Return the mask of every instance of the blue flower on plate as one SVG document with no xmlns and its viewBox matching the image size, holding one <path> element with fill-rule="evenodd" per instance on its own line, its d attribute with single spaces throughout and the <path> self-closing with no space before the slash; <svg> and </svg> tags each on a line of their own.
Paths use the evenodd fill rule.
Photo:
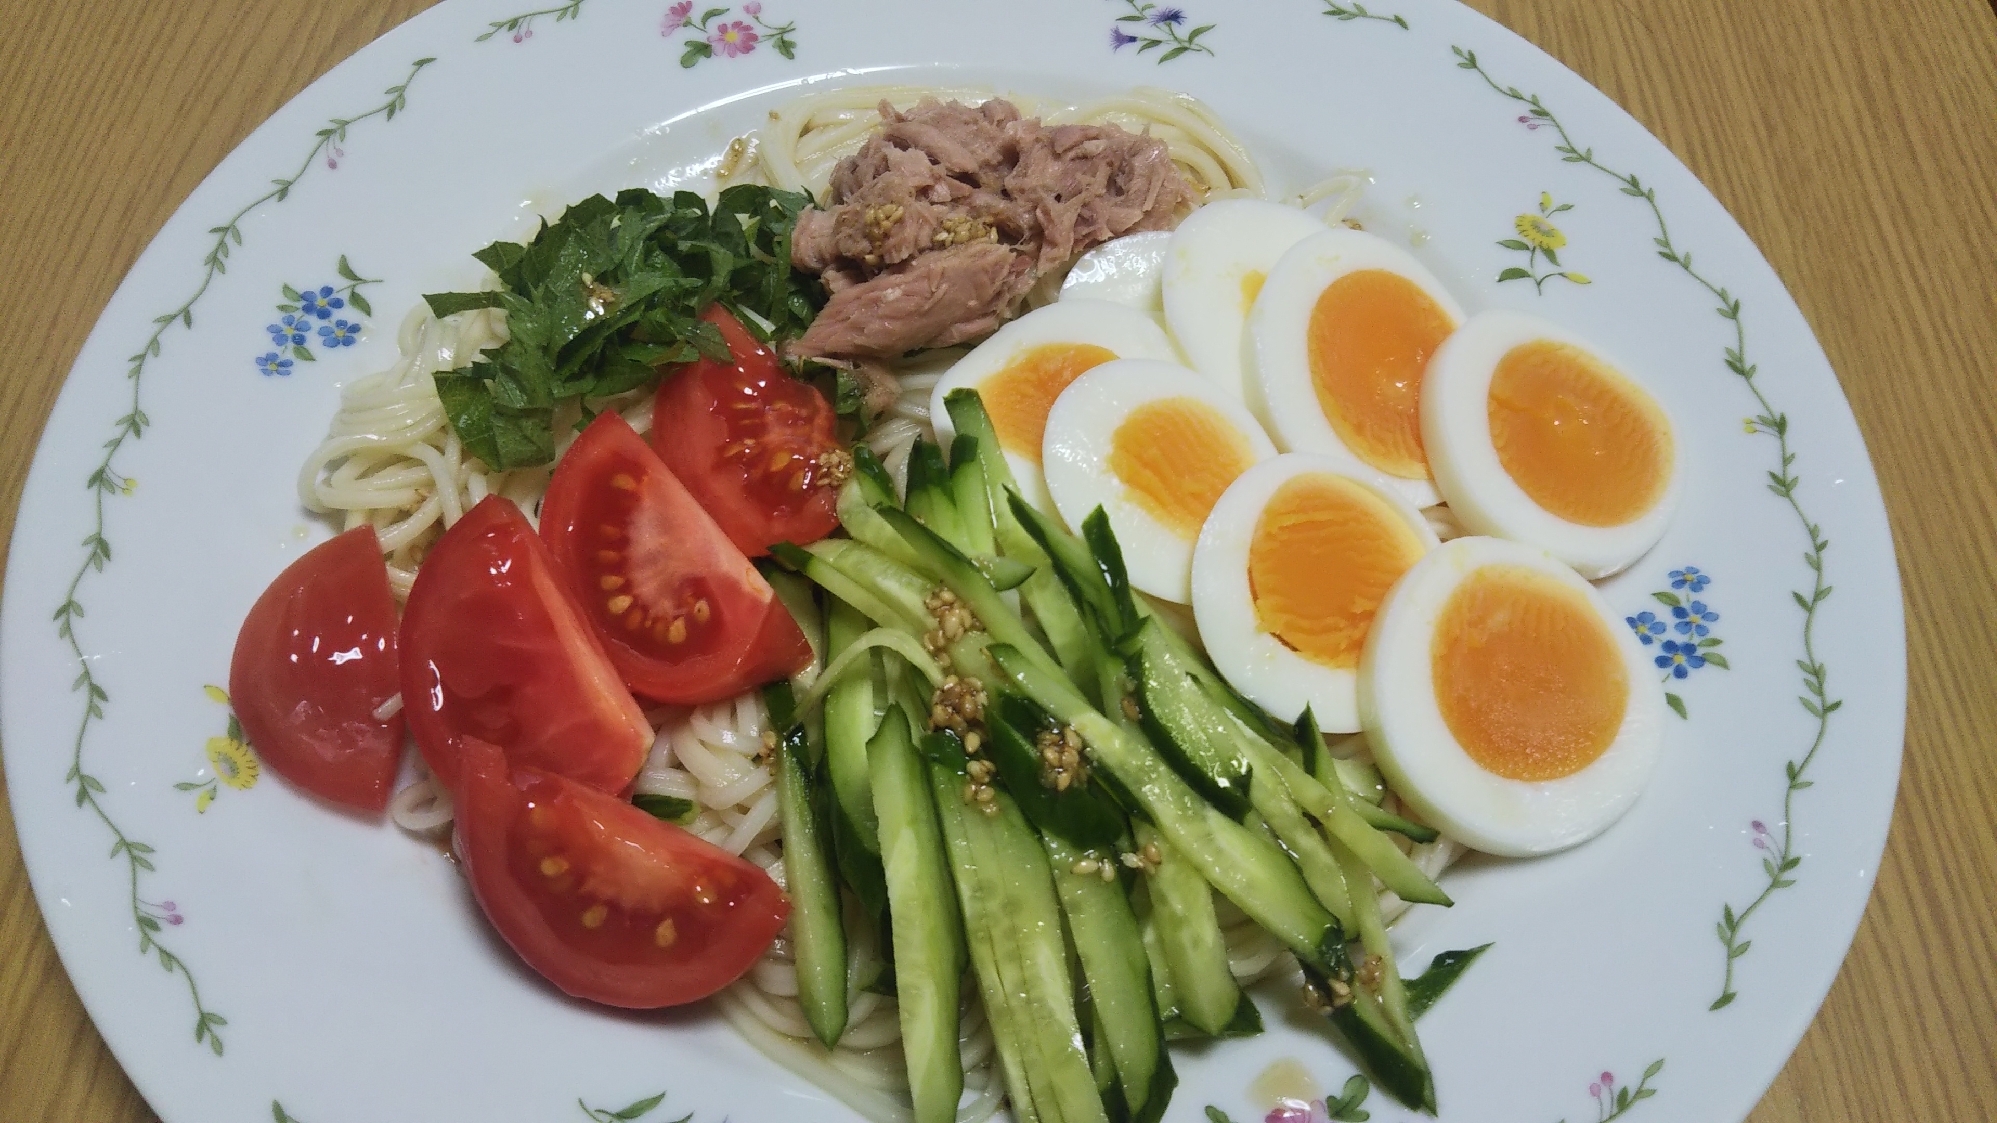
<svg viewBox="0 0 1997 1123">
<path fill-rule="evenodd" d="M 277 352 L 273 351 L 265 354 L 256 361 L 259 372 L 267 376 L 284 376 L 289 375 L 294 364 L 290 358 L 281 358 Z"/>
<path fill-rule="evenodd" d="M 339 318 L 332 325 L 320 326 L 317 330 L 322 346 L 328 349 L 334 349 L 344 346 L 352 346 L 356 341 L 358 333 L 362 325 Z"/>
<path fill-rule="evenodd" d="M 1137 37 L 1126 33 L 1120 28 L 1113 27 L 1111 37 L 1112 50 L 1118 50 L 1125 46 L 1139 41 Z"/>
<path fill-rule="evenodd" d="M 1186 18 L 1183 10 L 1175 7 L 1159 8 L 1148 17 L 1148 22 L 1154 26 L 1182 24 Z"/>
<path fill-rule="evenodd" d="M 345 307 L 345 300 L 336 294 L 336 290 L 331 285 L 325 285 L 316 290 L 305 289 L 301 295 L 301 306 L 303 311 L 322 321 L 331 318 L 334 311 Z"/>
<path fill-rule="evenodd" d="M 1649 610 L 1625 618 L 1627 624 L 1635 633 L 1640 642 L 1646 646 L 1655 643 L 1655 637 L 1666 634 L 1668 625 Z"/>
<path fill-rule="evenodd" d="M 1702 592 L 1712 579 L 1696 567 L 1688 566 L 1682 569 L 1670 571 L 1671 587 L 1675 589 L 1688 590 L 1694 594 Z"/>
<path fill-rule="evenodd" d="M 296 314 L 286 313 L 279 323 L 267 325 L 266 330 L 272 335 L 272 345 L 280 348 L 289 345 L 303 345 L 307 340 L 307 332 L 311 326 L 306 317 Z"/>
<path fill-rule="evenodd" d="M 1681 635 L 1691 635 L 1697 637 L 1706 637 L 1710 632 L 1710 625 L 1720 620 L 1719 614 L 1710 610 L 1702 601 L 1693 600 L 1688 606 L 1673 607 L 1671 611 L 1677 622 L 1673 627 Z"/>
<path fill-rule="evenodd" d="M 1708 662 L 1693 643 L 1666 640 L 1661 644 L 1663 653 L 1655 657 L 1655 664 L 1658 668 L 1668 670 L 1671 676 L 1678 679 L 1687 678 L 1691 670 L 1701 668 Z"/>
</svg>

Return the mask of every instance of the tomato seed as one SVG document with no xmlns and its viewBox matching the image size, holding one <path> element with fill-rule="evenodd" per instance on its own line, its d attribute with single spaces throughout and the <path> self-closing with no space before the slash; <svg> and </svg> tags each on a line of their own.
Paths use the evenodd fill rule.
<svg viewBox="0 0 1997 1123">
<path fill-rule="evenodd" d="M 704 598 L 696 601 L 692 608 L 693 619 L 698 623 L 705 623 L 711 618 L 711 608 L 708 601 Z"/>
<path fill-rule="evenodd" d="M 581 916 L 581 922 L 585 928 L 592 929 L 600 927 L 607 920 L 608 910 L 606 905 L 599 903 L 584 911 Z"/>
<path fill-rule="evenodd" d="M 604 575 L 599 580 L 600 588 L 606 591 L 613 591 L 623 586 L 627 582 L 624 577 L 616 575 Z"/>
<path fill-rule="evenodd" d="M 596 559 L 601 563 L 608 564 L 613 564 L 622 560 L 622 554 L 616 551 L 610 550 L 599 550 L 596 555 Z"/>
<path fill-rule="evenodd" d="M 551 878 L 559 877 L 571 867 L 568 861 L 558 856 L 543 858 L 539 865 L 540 872 L 545 876 Z"/>
<path fill-rule="evenodd" d="M 611 485 L 618 490 L 627 491 L 636 490 L 636 480 L 630 475 L 625 473 L 618 473 L 611 478 Z"/>
<path fill-rule="evenodd" d="M 632 606 L 634 598 L 626 594 L 621 594 L 610 598 L 606 602 L 606 608 L 611 615 L 621 615 Z"/>
<path fill-rule="evenodd" d="M 675 617 L 672 621 L 667 636 L 667 642 L 674 644 L 684 642 L 687 636 L 687 627 L 684 617 Z"/>
<path fill-rule="evenodd" d="M 642 610 L 635 608 L 625 615 L 623 622 L 627 629 L 635 631 L 640 629 L 645 625 L 646 617 Z"/>
<path fill-rule="evenodd" d="M 622 529 L 614 524 L 599 524 L 598 532 L 605 540 L 614 541 L 622 537 Z"/>
<path fill-rule="evenodd" d="M 676 927 L 672 918 L 668 917 L 661 921 L 655 929 L 654 936 L 655 945 L 661 948 L 669 948 L 675 943 L 677 938 Z"/>
</svg>

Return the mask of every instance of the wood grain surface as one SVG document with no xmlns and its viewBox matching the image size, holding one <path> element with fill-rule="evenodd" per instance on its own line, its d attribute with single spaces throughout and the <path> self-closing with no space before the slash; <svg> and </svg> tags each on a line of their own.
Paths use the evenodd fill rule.
<svg viewBox="0 0 1997 1123">
<path fill-rule="evenodd" d="M 1753 1116 L 1754 1123 L 1857 1120 L 1971 1121 L 1997 1118 L 1997 784 L 1990 743 L 1997 721 L 1997 370 L 1997 16 L 1983 0 L 1478 0 L 1472 5 L 1520 32 L 1606 91 L 1676 152 L 1742 223 L 1794 294 L 1837 369 L 1880 472 L 1904 576 L 1911 682 L 1904 771 L 1887 852 L 1858 939 L 1819 1016 Z M 255 126 L 318 75 L 428 4 L 428 0 L 206 0 L 186 5 L 97 0 L 0 0 L 0 404 L 0 544 L 7 541 L 39 432 L 79 346 L 127 268 L 200 179 Z M 57 959 L 29 890 L 8 810 L 0 808 L 0 1120 L 123 1123 L 154 1119 L 88 1021 Z"/>
</svg>

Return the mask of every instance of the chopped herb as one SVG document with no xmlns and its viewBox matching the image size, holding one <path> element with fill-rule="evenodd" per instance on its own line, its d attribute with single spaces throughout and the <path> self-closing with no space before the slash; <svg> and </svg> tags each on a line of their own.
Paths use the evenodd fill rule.
<svg viewBox="0 0 1997 1123">
<path fill-rule="evenodd" d="M 554 457 L 554 412 L 561 403 L 599 398 L 643 387 L 658 377 L 658 366 L 729 354 L 719 332 L 697 316 L 718 300 L 763 339 L 781 341 L 801 335 L 823 300 L 816 280 L 790 266 L 790 242 L 797 214 L 812 202 L 803 194 L 745 185 L 724 189 L 712 210 L 698 194 L 677 191 L 669 200 L 644 189 L 622 190 L 613 201 L 598 194 L 573 205 L 526 244 L 499 241 L 473 255 L 499 275 L 500 291 L 425 295 L 438 317 L 485 306 L 505 310 L 510 341 L 463 369 L 434 376 L 448 418 L 469 452 L 497 470 L 545 464 Z"/>
<path fill-rule="evenodd" d="M 665 795 L 641 793 L 633 796 L 632 803 L 639 809 L 661 820 L 681 826 L 688 826 L 697 815 L 698 807 L 693 801 Z"/>
</svg>

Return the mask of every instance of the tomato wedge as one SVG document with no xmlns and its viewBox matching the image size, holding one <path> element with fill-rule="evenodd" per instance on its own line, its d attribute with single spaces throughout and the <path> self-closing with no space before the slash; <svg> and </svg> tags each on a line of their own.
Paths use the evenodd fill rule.
<svg viewBox="0 0 1997 1123">
<path fill-rule="evenodd" d="M 836 503 L 841 474 L 829 472 L 821 457 L 838 451 L 834 411 L 814 387 L 789 376 L 770 352 L 720 304 L 713 304 L 700 317 L 718 327 L 734 358 L 733 364 L 704 359 L 682 367 L 663 381 L 654 402 L 652 441 L 661 458 L 740 549 L 750 557 L 765 555 L 776 542 L 807 543 L 825 537 L 837 526 Z"/>
<path fill-rule="evenodd" d="M 456 821 L 457 848 L 480 906 L 503 938 L 534 969 L 569 995 L 625 1008 L 651 1008 L 696 1002 L 736 980 L 755 962 L 785 924 L 791 905 L 771 878 L 756 866 L 611 796 L 532 768 L 508 768 L 505 753 L 469 737 L 465 740 Z"/>
<path fill-rule="evenodd" d="M 670 703 L 695 704 L 731 697 L 749 688 L 800 670 L 811 658 L 809 643 L 767 582 L 630 426 L 619 415 L 609 411 L 595 419 L 559 463 L 542 504 L 541 533 L 625 683 L 642 696 Z"/>
<path fill-rule="evenodd" d="M 653 731 L 570 596 L 539 538 L 511 500 L 491 495 L 465 514 L 432 548 L 419 571 L 406 606 L 401 633 L 401 674 L 404 708 L 424 759 L 453 792 L 457 791 L 461 740 L 469 736 L 500 746 L 513 764 L 546 770 L 608 793 L 621 793 L 633 780 L 653 740 Z"/>
<path fill-rule="evenodd" d="M 375 530 L 364 526 L 339 535 L 307 552 L 287 567 L 257 599 L 239 631 L 230 668 L 230 702 L 248 741 L 274 772 L 307 791 L 341 805 L 377 814 L 385 809 L 403 749 L 405 721 L 400 713 L 383 720 L 374 715 L 399 690 L 396 611 Z"/>
</svg>

